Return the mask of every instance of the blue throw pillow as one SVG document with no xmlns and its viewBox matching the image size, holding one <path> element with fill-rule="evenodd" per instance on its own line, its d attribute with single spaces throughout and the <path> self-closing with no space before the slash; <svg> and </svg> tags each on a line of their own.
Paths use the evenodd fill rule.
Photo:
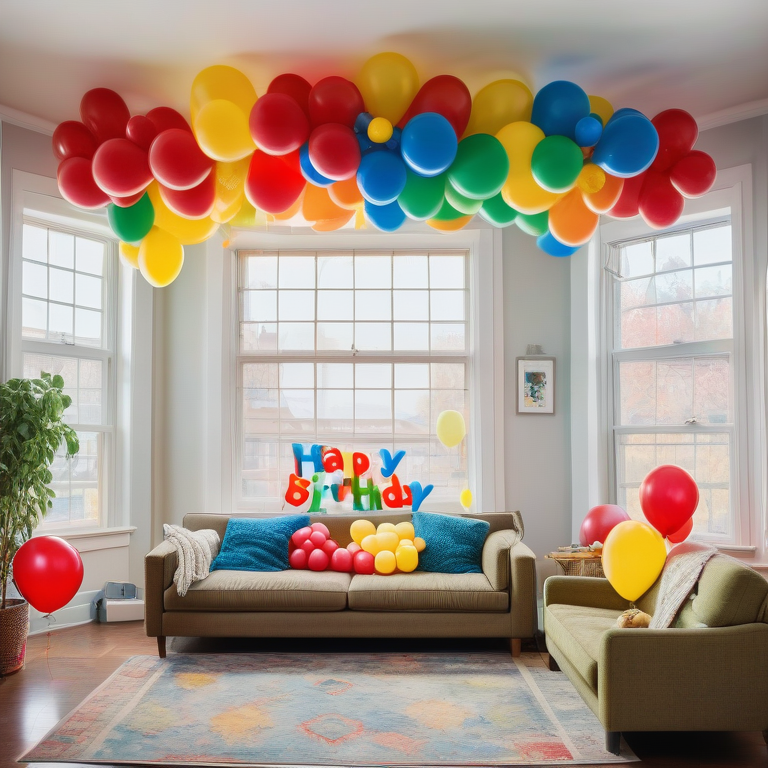
<svg viewBox="0 0 768 768">
<path fill-rule="evenodd" d="M 457 574 L 464 573 L 482 573 L 482 551 L 490 526 L 487 521 L 423 512 L 413 512 L 412 519 L 416 536 L 425 539 L 426 547 L 419 555 L 418 570 L 422 571 Z"/>
<path fill-rule="evenodd" d="M 309 515 L 295 515 L 269 518 L 229 518 L 223 542 L 219 553 L 212 563 L 210 570 L 282 571 L 289 569 L 288 548 L 290 539 L 293 533 L 303 527 L 311 525 Z"/>
</svg>

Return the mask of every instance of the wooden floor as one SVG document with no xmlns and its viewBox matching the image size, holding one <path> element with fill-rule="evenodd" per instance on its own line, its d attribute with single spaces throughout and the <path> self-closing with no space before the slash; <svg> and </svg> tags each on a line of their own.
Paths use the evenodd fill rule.
<svg viewBox="0 0 768 768">
<path fill-rule="evenodd" d="M 156 641 L 145 637 L 142 622 L 109 625 L 89 624 L 33 637 L 29 639 L 26 667 L 17 674 L 0 679 L 0 768 L 6 768 L 16 764 L 16 759 L 39 740 L 65 715 L 75 707 L 128 657 L 139 654 L 156 654 Z M 768 750 L 760 733 L 686 733 L 656 734 L 624 734 L 630 746 L 648 768 L 680 768 L 706 765 L 710 768 L 742 768 L 748 766 L 768 767 Z M 350 650 L 427 651 L 504 649 L 504 643 L 493 641 L 329 641 L 312 640 L 312 649 L 317 651 Z M 177 638 L 169 642 L 169 652 L 248 652 L 271 651 L 302 652 L 307 650 L 307 640 L 272 641 L 252 640 L 198 640 Z M 35 764 L 41 768 L 55 764 Z"/>
</svg>

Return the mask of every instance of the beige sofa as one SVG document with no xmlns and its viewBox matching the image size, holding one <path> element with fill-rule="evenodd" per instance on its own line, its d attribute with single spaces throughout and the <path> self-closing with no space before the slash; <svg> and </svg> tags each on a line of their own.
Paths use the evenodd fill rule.
<svg viewBox="0 0 768 768">
<path fill-rule="evenodd" d="M 464 516 L 488 521 L 491 526 L 482 553 L 482 574 L 450 574 L 419 572 L 386 576 L 291 570 L 278 572 L 214 571 L 207 578 L 193 584 L 184 597 L 180 597 L 172 580 L 178 560 L 173 546 L 164 541 L 145 557 L 146 632 L 149 637 L 157 637 L 159 657 L 165 657 L 166 636 L 219 637 L 489 637 L 508 638 L 513 656 L 519 654 L 521 638 L 533 637 L 537 626 L 535 554 L 522 542 L 524 527 L 518 511 Z M 355 516 L 312 515 L 312 522 L 323 522 L 341 547 L 350 543 L 349 527 Z M 213 528 L 223 539 L 229 517 L 222 515 L 188 514 L 182 524 L 190 530 Z M 411 521 L 410 513 L 374 515 L 376 523 Z"/>
</svg>

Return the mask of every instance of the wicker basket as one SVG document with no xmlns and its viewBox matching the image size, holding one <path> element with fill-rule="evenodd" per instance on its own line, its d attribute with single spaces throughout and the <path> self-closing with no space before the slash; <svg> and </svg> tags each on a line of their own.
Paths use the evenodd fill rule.
<svg viewBox="0 0 768 768">
<path fill-rule="evenodd" d="M 11 599 L 6 601 L 7 608 L 0 610 L 0 675 L 8 675 L 21 669 L 24 665 L 26 647 L 29 624 L 29 605 L 26 601 L 19 599 Z"/>
<path fill-rule="evenodd" d="M 557 552 L 545 556 L 549 559 L 554 559 L 562 571 L 563 575 L 570 576 L 580 576 L 604 578 L 604 573 L 600 556 L 578 556 L 575 554 Z"/>
</svg>

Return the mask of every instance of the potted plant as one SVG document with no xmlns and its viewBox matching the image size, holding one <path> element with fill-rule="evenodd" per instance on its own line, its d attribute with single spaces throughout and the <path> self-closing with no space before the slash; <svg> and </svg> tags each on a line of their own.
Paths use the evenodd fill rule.
<svg viewBox="0 0 768 768">
<path fill-rule="evenodd" d="M 62 392 L 64 382 L 61 376 L 42 373 L 40 379 L 11 379 L 0 386 L 0 676 L 15 671 L 23 666 L 28 628 L 29 606 L 25 599 L 8 599 L 7 592 L 13 557 L 51 507 L 55 494 L 48 486 L 52 479 L 50 468 L 60 444 L 65 440 L 68 458 L 79 451 L 78 434 L 61 420 L 72 400 Z"/>
</svg>

